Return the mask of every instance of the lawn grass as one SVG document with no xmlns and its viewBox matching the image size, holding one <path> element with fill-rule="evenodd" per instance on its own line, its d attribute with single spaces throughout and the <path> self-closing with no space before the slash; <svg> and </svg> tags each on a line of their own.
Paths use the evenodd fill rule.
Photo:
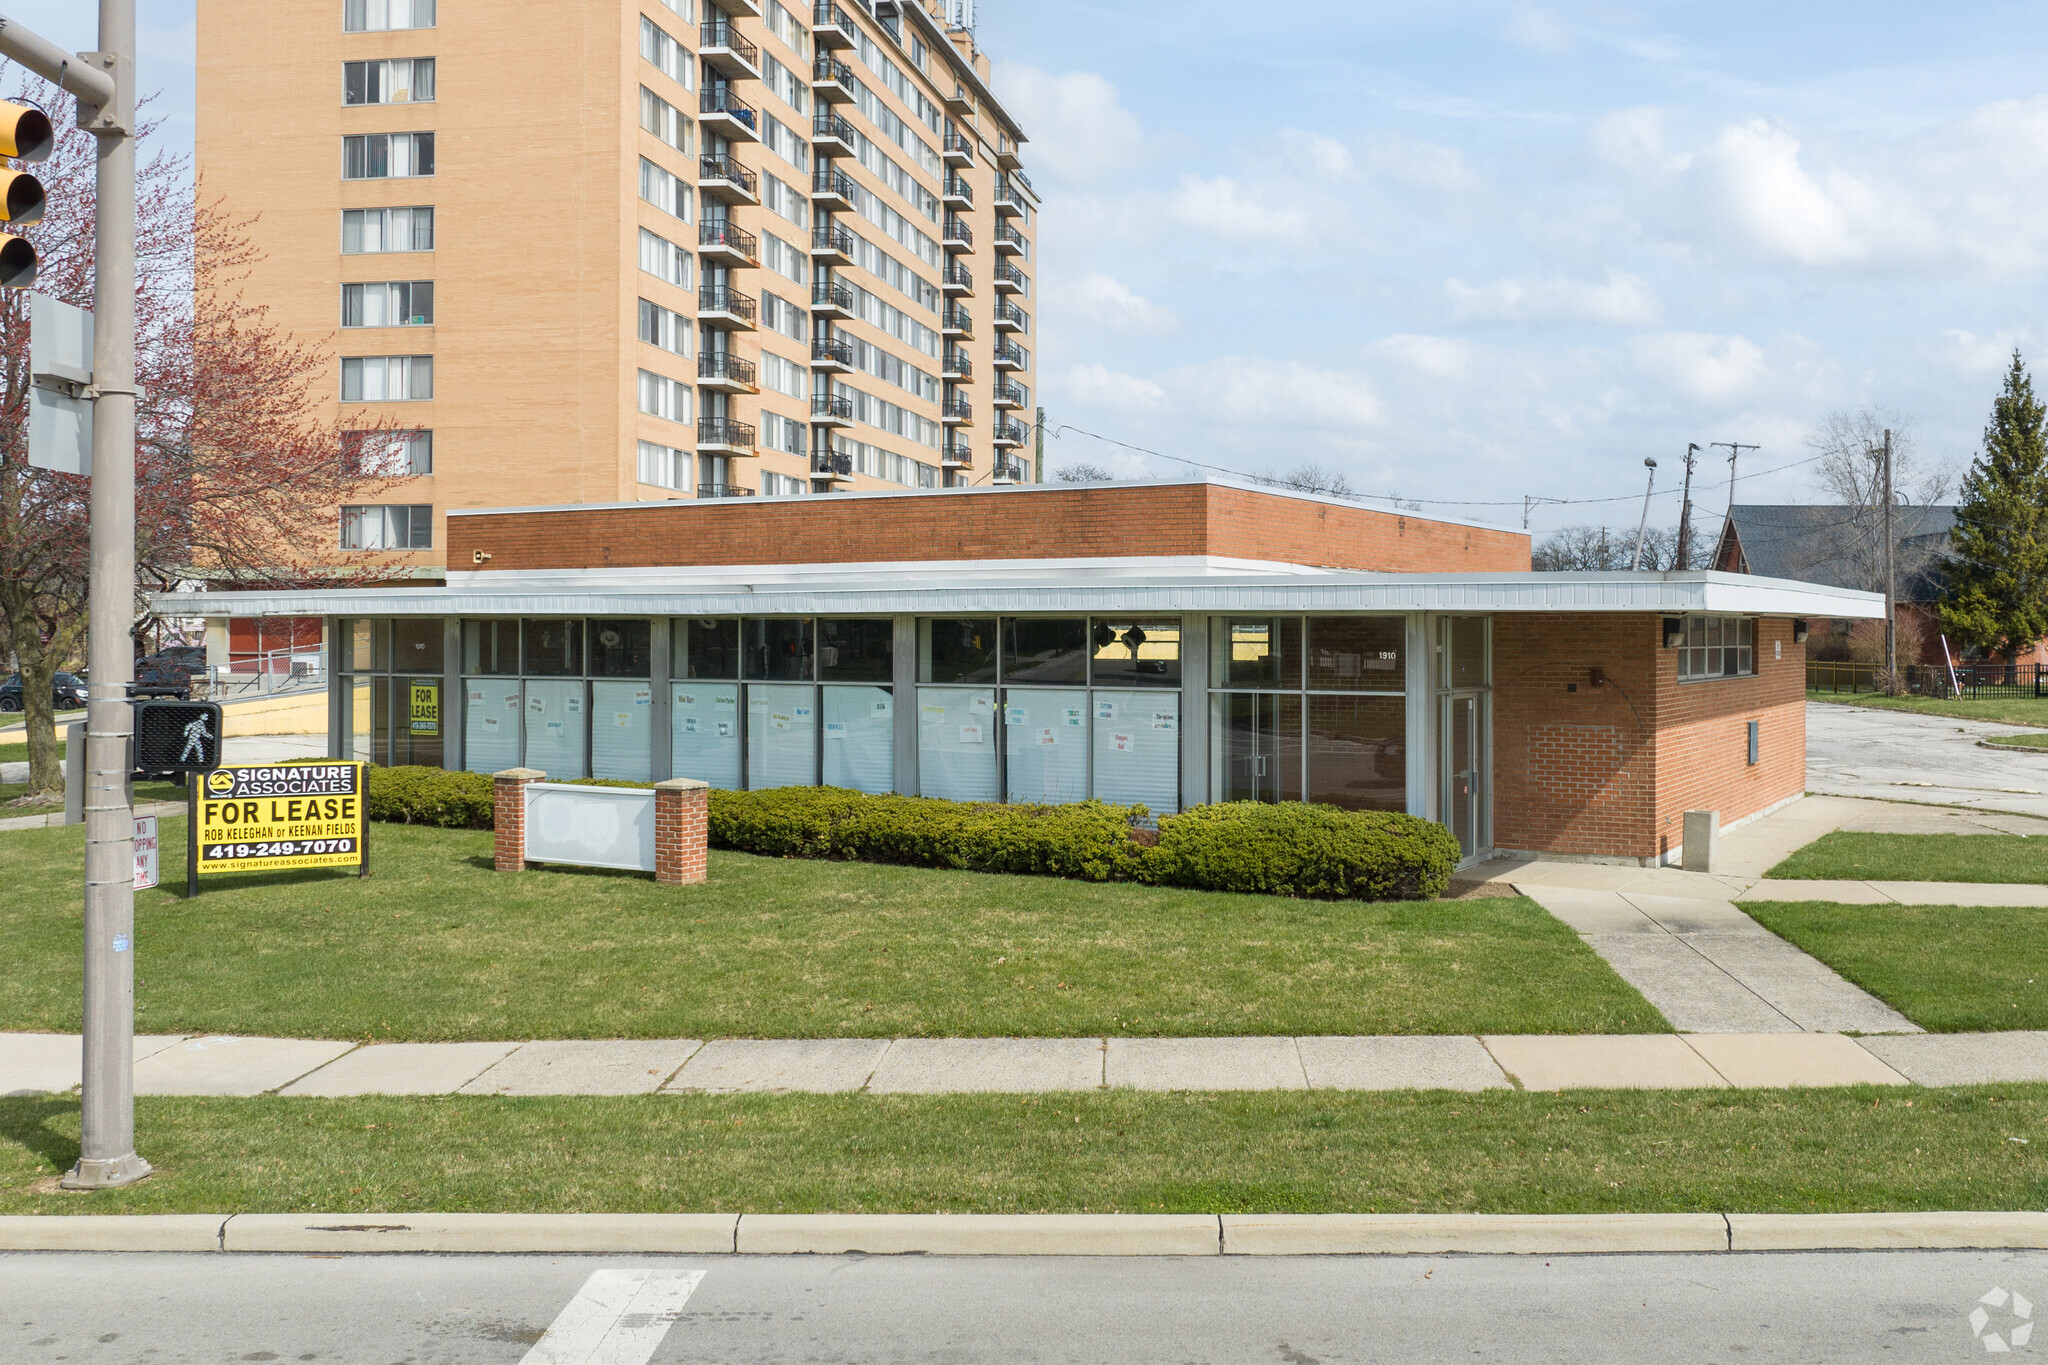
<svg viewBox="0 0 2048 1365">
<path fill-rule="evenodd" d="M 139 1098 L 138 1148 L 161 1172 L 135 1187 L 87 1196 L 47 1190 L 77 1156 L 78 1100 L 64 1096 L 0 1098 L 0 1213 L 539 1211 L 543 1212 L 1459 1212 L 2008 1210 L 2048 1205 L 2048 1085 L 2007 1085 L 1944 1090 L 1869 1088 L 1777 1091 L 1258 1093 L 892 1096 L 849 1095 L 290 1099 Z"/>
<path fill-rule="evenodd" d="M 2025 733 L 1991 737 L 1987 737 L 1986 743 L 1991 746 L 2009 748 L 2048 749 L 2048 733 Z"/>
<path fill-rule="evenodd" d="M 0 782 L 0 819 L 48 813 L 63 810 L 64 801 L 61 793 L 52 799 L 32 802 L 24 801 L 29 789 L 27 783 L 9 784 Z M 137 804 L 186 800 L 185 788 L 167 783 L 136 783 L 133 793 Z M 5 868 L 5 853 L 0 851 L 0 870 Z"/>
<path fill-rule="evenodd" d="M 1915 696 L 1885 696 L 1877 694 L 1855 694 L 1808 690 L 1808 701 L 1902 711 L 2007 724 L 2048 727 L 2048 698 L 2002 698 L 1970 699 Z"/>
<path fill-rule="evenodd" d="M 1743 902 L 1743 910 L 1771 930 L 1893 1006 L 1923 1028 L 1938 1032 L 2048 1029 L 2048 909 L 2036 908 L 1839 904 L 1828 902 Z"/>
<path fill-rule="evenodd" d="M 0 762 L 29 762 L 28 744 L 24 739 L 17 741 L 0 741 Z M 58 739 L 54 744 L 56 756 L 60 761 L 66 756 L 66 740 Z"/>
<path fill-rule="evenodd" d="M 491 833 L 372 825 L 368 879 L 322 871 L 205 877 L 197 900 L 183 899 L 183 818 L 162 826 L 162 888 L 137 895 L 137 1018 L 141 1029 L 399 1040 L 652 1037 L 1037 1036 L 1666 1031 L 1662 1017 L 1558 920 L 1521 897 L 1371 905 L 713 853 L 706 886 L 664 889 L 646 875 L 573 869 L 495 873 Z M 0 834 L 0 1030 L 78 1029 L 81 828 Z"/>
<path fill-rule="evenodd" d="M 1969 882 L 1982 883 L 2048 883 L 2048 838 L 2001 834 L 1903 834 L 1836 831 L 1810 843 L 1770 870 L 1767 876 L 1775 879 Z"/>
</svg>

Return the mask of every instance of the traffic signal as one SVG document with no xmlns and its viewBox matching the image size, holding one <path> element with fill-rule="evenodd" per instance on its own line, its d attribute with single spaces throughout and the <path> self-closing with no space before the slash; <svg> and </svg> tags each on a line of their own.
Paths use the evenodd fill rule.
<svg viewBox="0 0 2048 1365">
<path fill-rule="evenodd" d="M 0 101 L 0 156 L 27 162 L 46 161 L 55 146 L 54 127 L 42 109 Z M 39 179 L 26 171 L 0 166 L 0 222 L 24 226 L 41 220 L 45 204 L 45 191 Z M 0 288 L 27 288 L 36 278 L 37 256 L 27 238 L 0 234 Z"/>
</svg>

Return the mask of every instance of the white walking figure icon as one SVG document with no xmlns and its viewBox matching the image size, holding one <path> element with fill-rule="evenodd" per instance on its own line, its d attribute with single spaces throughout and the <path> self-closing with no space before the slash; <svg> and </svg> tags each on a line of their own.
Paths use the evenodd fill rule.
<svg viewBox="0 0 2048 1365">
<path fill-rule="evenodd" d="M 203 762 L 206 756 L 205 744 L 211 737 L 207 729 L 206 716 L 202 715 L 183 726 L 185 744 L 177 762 L 183 763 L 195 759 Z"/>
</svg>

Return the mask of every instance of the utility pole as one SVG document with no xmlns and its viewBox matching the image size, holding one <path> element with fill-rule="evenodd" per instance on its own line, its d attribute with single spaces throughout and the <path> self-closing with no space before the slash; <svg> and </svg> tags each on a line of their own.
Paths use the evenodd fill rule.
<svg viewBox="0 0 2048 1365">
<path fill-rule="evenodd" d="M 1728 484 L 1729 490 L 1727 510 L 1724 514 L 1724 539 L 1727 533 L 1727 527 L 1732 521 L 1732 510 L 1734 503 L 1737 472 L 1737 463 L 1741 450 L 1760 450 L 1760 445 L 1731 442 L 1714 442 L 1713 446 L 1728 448 L 1731 452 L 1728 458 L 1730 472 Z"/>
<path fill-rule="evenodd" d="M 1631 571 L 1638 571 L 1641 566 L 1641 559 L 1646 535 L 1647 515 L 1654 486 L 1654 476 L 1658 465 L 1656 459 L 1646 457 L 1643 462 L 1649 471 L 1644 504 L 1634 553 L 1631 562 Z"/>
<path fill-rule="evenodd" d="M 1891 429 L 1885 429 L 1883 438 L 1882 479 L 1884 552 L 1883 559 L 1885 601 L 1885 631 L 1884 635 L 1886 690 L 1892 693 L 1896 688 L 1895 574 L 1895 554 L 1893 494 L 1893 439 Z"/>
<path fill-rule="evenodd" d="M 1678 530 L 1677 543 L 1674 568 L 1683 571 L 1690 568 L 1691 534 L 1691 516 L 1690 483 L 1694 470 L 1695 457 L 1700 447 L 1695 443 L 1689 443 L 1686 453 L 1680 524 Z"/>
<path fill-rule="evenodd" d="M 133 1093 L 134 882 L 133 813 L 128 787 L 133 653 L 130 628 L 134 604 L 134 331 L 136 199 L 134 129 L 135 0 L 98 0 L 99 51 L 73 55 L 0 15 L 0 52 L 77 98 L 79 125 L 97 139 L 89 614 L 83 1027 L 81 1156 L 61 1182 L 68 1189 L 98 1189 L 129 1185 L 153 1170 L 135 1151 Z"/>
</svg>

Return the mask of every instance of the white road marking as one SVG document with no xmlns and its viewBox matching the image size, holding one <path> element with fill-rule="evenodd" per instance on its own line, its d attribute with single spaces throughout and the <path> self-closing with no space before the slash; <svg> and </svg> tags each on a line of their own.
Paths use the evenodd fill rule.
<svg viewBox="0 0 2048 1365">
<path fill-rule="evenodd" d="M 674 1273 L 643 1269 L 607 1269 L 594 1272 L 523 1359 L 521 1365 L 646 1365 L 706 1273 L 702 1270 Z"/>
</svg>

